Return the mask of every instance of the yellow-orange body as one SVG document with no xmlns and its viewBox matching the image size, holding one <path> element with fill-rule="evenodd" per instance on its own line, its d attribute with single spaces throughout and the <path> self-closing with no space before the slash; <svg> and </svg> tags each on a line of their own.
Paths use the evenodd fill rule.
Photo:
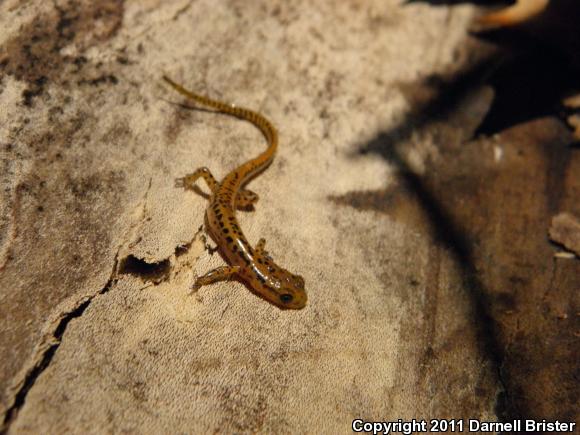
<svg viewBox="0 0 580 435">
<path fill-rule="evenodd" d="M 254 249 L 248 242 L 239 226 L 235 214 L 236 208 L 245 208 L 255 203 L 258 199 L 257 194 L 242 188 L 246 183 L 269 166 L 276 152 L 278 141 L 277 131 L 265 117 L 254 111 L 215 100 L 190 92 L 167 77 L 163 77 L 166 82 L 183 95 L 197 103 L 215 110 L 250 122 L 259 128 L 268 142 L 268 148 L 261 154 L 230 172 L 219 184 L 206 167 L 200 168 L 193 173 L 178 180 L 179 184 L 188 189 L 192 189 L 197 179 L 203 177 L 212 192 L 205 217 L 207 230 L 230 266 L 220 267 L 197 279 L 194 287 L 198 287 L 222 280 L 238 277 L 248 284 L 254 292 L 280 308 L 299 309 L 306 305 L 307 298 L 302 277 L 291 273 L 276 264 L 264 249 L 265 241 L 261 238 Z"/>
</svg>

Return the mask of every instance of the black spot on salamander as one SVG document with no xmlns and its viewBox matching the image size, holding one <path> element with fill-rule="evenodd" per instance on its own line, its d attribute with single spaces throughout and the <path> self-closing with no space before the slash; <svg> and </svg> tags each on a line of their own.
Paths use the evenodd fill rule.
<svg viewBox="0 0 580 435">
<path fill-rule="evenodd" d="M 263 260 L 260 258 L 257 259 L 258 263 L 263 264 Z"/>
<path fill-rule="evenodd" d="M 220 221 L 219 224 L 221 228 L 224 228 L 224 222 L 222 221 Z"/>
<path fill-rule="evenodd" d="M 228 236 L 227 235 L 226 240 L 228 243 L 233 243 L 233 241 L 232 237 Z"/>
<path fill-rule="evenodd" d="M 223 232 L 224 234 L 228 234 L 229 233 L 229 229 L 227 228 L 223 228 Z"/>
</svg>

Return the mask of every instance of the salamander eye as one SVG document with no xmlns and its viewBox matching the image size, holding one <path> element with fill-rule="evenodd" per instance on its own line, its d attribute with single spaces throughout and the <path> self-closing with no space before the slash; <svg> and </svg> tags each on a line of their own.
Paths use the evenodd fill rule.
<svg viewBox="0 0 580 435">
<path fill-rule="evenodd" d="M 288 303 L 292 301 L 293 300 L 293 296 L 290 294 L 286 293 L 281 295 L 280 296 L 280 300 L 284 303 Z"/>
</svg>

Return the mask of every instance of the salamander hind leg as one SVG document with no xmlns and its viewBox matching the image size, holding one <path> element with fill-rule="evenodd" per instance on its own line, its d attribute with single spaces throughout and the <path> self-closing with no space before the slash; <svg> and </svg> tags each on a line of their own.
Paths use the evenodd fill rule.
<svg viewBox="0 0 580 435">
<path fill-rule="evenodd" d="M 218 183 L 207 167 L 201 167 L 194 172 L 183 177 L 176 179 L 175 187 L 182 187 L 188 190 L 196 190 L 196 182 L 200 177 L 204 179 L 212 193 L 217 189 Z"/>
<path fill-rule="evenodd" d="M 251 210 L 256 202 L 259 200 L 259 196 L 254 192 L 247 189 L 243 189 L 238 192 L 236 199 L 236 208 L 238 209 Z"/>
<path fill-rule="evenodd" d="M 197 278 L 192 288 L 192 292 L 197 291 L 200 287 L 214 283 L 219 281 L 223 281 L 231 279 L 240 272 L 240 266 L 221 266 L 217 268 L 200 277 Z"/>
</svg>

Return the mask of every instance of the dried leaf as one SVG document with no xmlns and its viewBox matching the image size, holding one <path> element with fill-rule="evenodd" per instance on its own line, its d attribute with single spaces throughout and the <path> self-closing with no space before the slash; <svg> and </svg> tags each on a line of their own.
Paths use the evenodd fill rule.
<svg viewBox="0 0 580 435">
<path fill-rule="evenodd" d="M 559 214 L 552 218 L 552 223 L 549 231 L 550 239 L 553 241 L 562 245 L 567 249 L 573 252 L 580 257 L 580 221 L 574 216 L 569 213 L 564 212 Z"/>
</svg>

